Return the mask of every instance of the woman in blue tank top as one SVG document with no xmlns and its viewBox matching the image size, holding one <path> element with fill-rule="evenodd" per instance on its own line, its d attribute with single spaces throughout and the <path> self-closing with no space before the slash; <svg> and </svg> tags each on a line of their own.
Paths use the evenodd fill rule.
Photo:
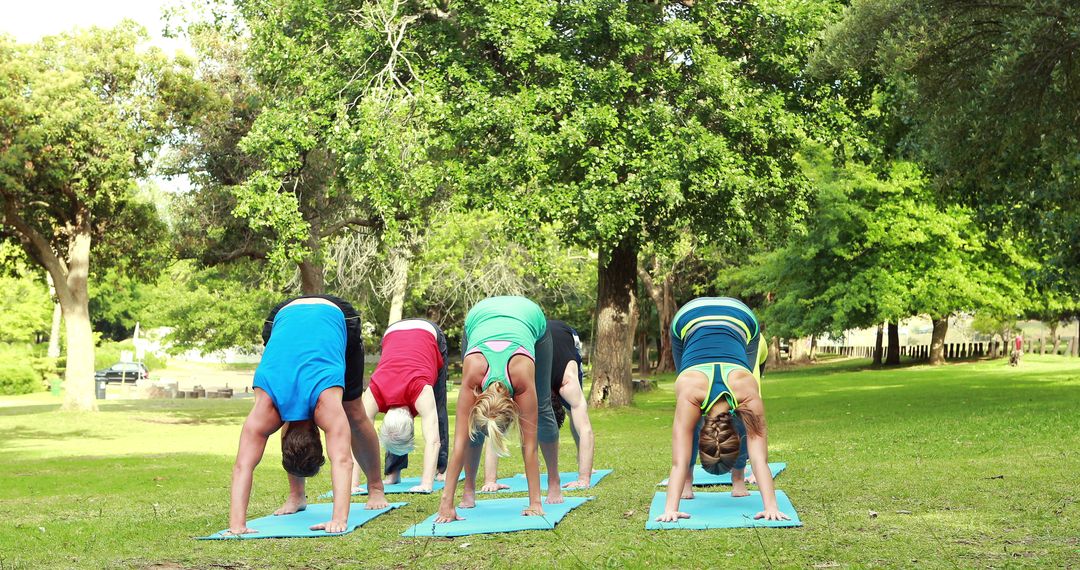
<svg viewBox="0 0 1080 570">
<path fill-rule="evenodd" d="M 267 318 L 263 333 L 266 346 L 253 382 L 255 403 L 243 426 L 232 481 L 229 534 L 237 535 L 253 532 L 245 526 L 254 470 L 262 458 L 269 436 L 281 429 L 282 464 L 288 474 L 290 492 L 285 504 L 274 514 L 291 514 L 306 508 L 305 478 L 316 475 L 324 462 L 319 430 L 325 433 L 327 453 L 330 457 L 333 492 L 332 520 L 312 527 L 336 534 L 345 531 L 350 505 L 351 475 L 354 455 L 368 477 L 368 509 L 387 507 L 379 467 L 379 443 L 372 425 L 363 411 L 360 399 L 363 388 L 363 353 L 357 314 L 349 303 L 332 296 L 309 296 L 289 300 L 276 306 Z"/>
<path fill-rule="evenodd" d="M 767 438 L 764 406 L 761 399 L 760 370 L 766 355 L 759 324 L 753 312 L 738 299 L 723 298 L 698 298 L 684 305 L 674 317 L 671 331 L 673 354 L 678 374 L 675 387 L 676 407 L 673 429 L 672 460 L 665 511 L 657 520 L 663 522 L 675 522 L 690 515 L 679 511 L 680 499 L 693 499 L 692 480 L 693 466 L 700 452 L 702 468 L 715 475 L 732 471 L 733 496 L 747 496 L 743 470 L 748 454 L 760 490 L 764 508 L 754 519 L 780 520 L 789 518 L 778 510 L 773 482 L 767 460 Z"/>
</svg>

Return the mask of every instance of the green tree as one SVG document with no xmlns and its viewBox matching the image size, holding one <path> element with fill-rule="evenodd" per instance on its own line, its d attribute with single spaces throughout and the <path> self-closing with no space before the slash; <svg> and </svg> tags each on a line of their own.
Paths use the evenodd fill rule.
<svg viewBox="0 0 1080 570">
<path fill-rule="evenodd" d="M 151 156 L 184 117 L 177 114 L 198 94 L 191 86 L 188 66 L 182 61 L 171 61 L 158 50 L 139 47 L 147 35 L 133 23 L 127 21 L 112 29 L 94 29 L 49 37 L 34 45 L 19 45 L 0 37 L 0 203 L 5 237 L 16 238 L 30 258 L 49 272 L 53 279 L 66 326 L 67 355 L 65 408 L 95 410 L 93 386 L 94 363 L 88 284 L 92 271 L 109 265 L 124 266 L 130 273 L 154 269 L 158 249 L 144 247 L 165 233 L 153 206 L 135 198 L 135 180 L 148 171 Z"/>
<path fill-rule="evenodd" d="M 950 315 L 981 309 L 1000 312 L 1022 308 L 1025 272 L 1032 266 L 1011 243 L 990 241 L 965 207 L 938 205 L 924 174 L 913 163 L 893 162 L 891 170 L 881 177 L 870 168 L 853 162 L 838 167 L 823 149 L 812 146 L 804 151 L 806 171 L 819 193 L 806 233 L 742 271 L 736 279 L 751 293 L 771 293 L 772 301 L 766 305 L 763 319 L 779 336 L 811 336 L 895 322 L 912 315 L 930 315 L 934 325 L 930 363 L 943 363 L 943 345 Z"/>
<path fill-rule="evenodd" d="M 1080 181 L 1080 158 L 1075 151 L 1080 123 L 1080 91 L 1074 87 L 1080 79 L 1076 38 L 1080 31 L 1080 15 L 1073 0 L 977 2 L 969 0 L 928 1 L 860 0 L 852 3 L 842 20 L 831 29 L 819 56 L 820 67 L 841 83 L 850 83 L 855 90 L 878 86 L 890 97 L 888 113 L 903 118 L 898 142 L 932 173 L 935 186 L 952 200 L 968 206 L 992 227 L 1010 228 L 1016 240 L 1033 242 L 1044 264 L 1042 280 L 1066 284 L 1074 295 L 1080 287 L 1080 219 L 1080 205 L 1075 190 Z"/>
<path fill-rule="evenodd" d="M 444 83 L 445 101 L 453 101 L 451 123 L 459 144 L 455 160 L 464 165 L 461 180 L 475 207 L 493 207 L 512 216 L 526 235 L 541 219 L 554 221 L 566 241 L 599 251 L 593 404 L 624 405 L 631 401 L 632 308 L 637 287 L 638 254 L 644 244 L 672 242 L 684 227 L 718 243 L 733 246 L 783 229 L 804 210 L 806 189 L 792 155 L 802 139 L 801 121 L 793 111 L 801 106 L 802 64 L 833 5 L 829 3 L 625 2 L 614 0 L 549 1 L 523 0 L 514 2 L 457 4 L 426 14 L 417 35 L 438 75 L 430 80 Z"/>
</svg>

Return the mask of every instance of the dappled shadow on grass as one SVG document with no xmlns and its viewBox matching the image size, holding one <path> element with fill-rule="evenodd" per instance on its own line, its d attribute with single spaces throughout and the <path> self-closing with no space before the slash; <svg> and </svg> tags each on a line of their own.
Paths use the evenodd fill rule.
<svg viewBox="0 0 1080 570">
<path fill-rule="evenodd" d="M 87 429 L 70 430 L 61 432 L 53 431 L 47 431 L 19 426 L 0 430 L 0 450 L 10 451 L 25 447 L 22 443 L 28 440 L 40 440 L 59 441 L 77 438 L 89 441 L 116 439 L 124 434 L 108 435 L 102 435 Z"/>
<path fill-rule="evenodd" d="M 168 400 L 133 400 L 118 402 L 111 402 L 101 406 L 101 411 L 107 413 L 136 414 L 155 414 L 161 417 L 141 417 L 136 419 L 153 423 L 204 425 L 231 425 L 241 422 L 251 410 L 252 400 L 213 399 L 203 400 Z"/>
<path fill-rule="evenodd" d="M 17 416 L 50 412 L 60 410 L 61 404 L 36 404 L 34 405 L 24 405 L 0 407 L 0 417 L 13 416 Z"/>
</svg>

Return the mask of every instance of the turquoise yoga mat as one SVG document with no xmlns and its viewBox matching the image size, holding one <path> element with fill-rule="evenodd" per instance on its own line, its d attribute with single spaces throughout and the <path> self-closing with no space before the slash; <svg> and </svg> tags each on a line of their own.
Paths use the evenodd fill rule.
<svg viewBox="0 0 1080 570">
<path fill-rule="evenodd" d="M 714 475 L 707 472 L 699 465 L 695 465 L 694 470 L 694 479 L 693 486 L 700 486 L 732 485 L 731 474 Z M 782 462 L 774 463 L 770 462 L 769 465 L 773 478 L 786 469 L 787 464 Z M 748 465 L 745 472 L 745 477 L 749 477 L 752 473 L 752 468 Z M 657 485 L 660 486 L 666 486 L 669 479 L 665 479 Z"/>
<path fill-rule="evenodd" d="M 404 502 L 396 502 L 383 509 L 367 510 L 364 503 L 352 503 L 349 512 L 347 531 L 341 533 L 329 534 L 321 530 L 309 530 L 310 526 L 327 522 L 332 517 L 332 503 L 326 503 L 309 505 L 306 510 L 294 514 L 277 516 L 271 515 L 249 521 L 246 526 L 258 532 L 239 536 L 226 536 L 227 529 L 208 536 L 198 538 L 198 540 L 242 540 L 272 538 L 341 536 L 350 532 L 383 514 L 408 504 Z"/>
<path fill-rule="evenodd" d="M 466 520 L 443 523 L 435 523 L 437 513 L 405 531 L 401 536 L 408 537 L 450 537 L 531 530 L 551 530 L 572 510 L 593 499 L 590 497 L 566 497 L 563 504 L 543 504 L 544 516 L 523 516 L 522 512 L 528 505 L 528 498 L 520 498 L 491 499 L 476 501 L 476 507 L 469 509 L 458 508 L 457 513 Z"/>
<path fill-rule="evenodd" d="M 498 479 L 498 482 L 509 486 L 509 489 L 502 489 L 497 493 L 507 493 L 526 492 L 528 491 L 526 474 L 516 474 L 515 476 Z M 604 469 L 600 470 L 595 470 L 590 479 L 591 487 L 595 487 L 603 478 L 612 473 L 613 469 Z M 560 472 L 560 477 L 561 485 L 565 485 L 578 479 L 578 472 Z M 547 473 L 541 473 L 539 479 L 542 490 L 546 490 Z M 569 492 L 586 491 L 589 489 L 565 489 L 564 487 L 563 492 Z M 481 485 L 482 484 L 478 484 L 478 489 Z M 479 490 L 478 493 L 484 493 Z"/>
<path fill-rule="evenodd" d="M 763 510 L 763 503 L 759 492 L 753 490 L 748 497 L 732 497 L 729 492 L 719 493 L 696 493 L 696 498 L 692 500 L 681 500 L 680 511 L 689 514 L 690 518 L 671 523 L 656 522 L 656 518 L 664 513 L 666 498 L 666 493 L 657 491 L 650 507 L 649 517 L 644 528 L 648 530 L 669 530 L 674 529 L 697 530 L 754 527 L 798 527 L 802 524 L 790 500 L 783 491 L 777 490 L 776 495 L 779 510 L 792 519 L 785 521 L 776 521 L 754 520 L 754 515 Z"/>
<path fill-rule="evenodd" d="M 419 485 L 421 481 L 421 477 L 404 477 L 398 483 L 390 485 L 384 485 L 384 494 L 397 494 L 418 493 L 410 490 L 414 486 Z M 434 481 L 432 487 L 434 493 L 443 489 L 445 485 L 443 481 Z M 353 496 L 358 496 L 367 495 L 367 490 L 365 485 L 361 485 L 358 490 L 352 493 Z M 332 491 L 328 491 L 318 496 L 319 499 L 328 499 L 333 497 Z M 464 473 L 459 476 L 459 481 L 464 479 Z"/>
</svg>

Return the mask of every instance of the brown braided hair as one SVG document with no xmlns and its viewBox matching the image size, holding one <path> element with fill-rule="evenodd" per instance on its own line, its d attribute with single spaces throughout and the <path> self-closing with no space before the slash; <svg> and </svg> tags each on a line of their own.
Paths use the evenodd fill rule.
<svg viewBox="0 0 1080 570">
<path fill-rule="evenodd" d="M 742 444 L 741 439 L 734 423 L 736 413 L 745 426 L 748 434 L 761 435 L 763 431 L 763 420 L 746 408 L 738 407 L 734 413 L 722 412 L 714 416 L 705 416 L 699 438 L 698 450 L 702 467 L 708 472 L 715 475 L 729 473 L 734 466 L 740 453 Z"/>
</svg>

